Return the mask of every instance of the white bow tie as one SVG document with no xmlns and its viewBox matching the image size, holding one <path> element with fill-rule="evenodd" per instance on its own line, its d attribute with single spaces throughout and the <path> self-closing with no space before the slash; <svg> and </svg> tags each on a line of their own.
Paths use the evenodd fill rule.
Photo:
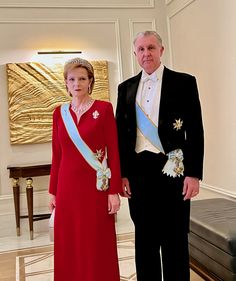
<svg viewBox="0 0 236 281">
<path fill-rule="evenodd" d="M 142 77 L 142 82 L 146 82 L 150 80 L 154 82 L 156 82 L 158 80 L 156 75 L 147 75 Z"/>
</svg>

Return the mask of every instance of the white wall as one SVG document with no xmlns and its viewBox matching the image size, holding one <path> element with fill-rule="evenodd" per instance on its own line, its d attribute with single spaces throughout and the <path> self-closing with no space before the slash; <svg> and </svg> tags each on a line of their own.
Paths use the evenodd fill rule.
<svg viewBox="0 0 236 281">
<path fill-rule="evenodd" d="M 170 57 L 174 68 L 191 73 L 197 77 L 202 105 L 204 125 L 205 129 L 205 151 L 204 174 L 203 187 L 228 195 L 236 197 L 236 174 L 235 170 L 236 156 L 236 115 L 235 111 L 236 99 L 236 85 L 235 81 L 236 65 L 236 39 L 235 32 L 236 20 L 235 16 L 236 4 L 236 0 L 193 0 L 189 1 L 179 0 L 168 1 L 167 13 L 169 36 L 169 40 L 171 52 Z"/>
<path fill-rule="evenodd" d="M 0 36 L 1 40 L 0 47 L 0 130 L 1 134 L 0 141 L 0 213 L 7 212 L 13 212 L 12 190 L 7 167 L 9 165 L 40 163 L 46 163 L 51 161 L 51 144 L 10 145 L 9 138 L 7 82 L 5 64 L 11 62 L 18 62 L 39 61 L 43 58 L 36 55 L 38 50 L 82 50 L 81 57 L 91 60 L 107 60 L 109 69 L 109 83 L 111 100 L 115 110 L 116 102 L 116 91 L 118 83 L 131 76 L 138 71 L 133 54 L 132 45 L 133 36 L 139 31 L 147 29 L 157 29 L 162 36 L 164 42 L 167 42 L 167 33 L 165 5 L 165 0 L 139 0 L 101 0 L 97 1 L 93 0 L 80 1 L 76 0 L 40 0 L 36 1 L 26 0 L 0 0 Z M 35 208 L 43 204 L 47 205 L 47 197 L 42 204 L 42 198 L 47 196 L 48 177 L 34 178 L 34 188 L 35 192 L 34 201 Z M 23 209 L 26 205 L 24 190 L 25 182 L 21 180 L 21 203 Z M 168 63 L 168 54 L 162 59 Z"/>
<path fill-rule="evenodd" d="M 202 107 L 205 131 L 205 148 L 204 177 L 202 186 L 225 195 L 236 197 L 236 176 L 234 163 L 236 163 L 235 143 L 236 139 L 235 93 L 236 87 L 234 75 L 236 67 L 235 51 L 236 47 L 235 26 L 235 16 L 236 4 L 235 0 L 149 0 L 102 0 L 98 1 L 94 0 L 39 0 L 35 1 L 27 0 L 1 0 L 0 7 L 0 121 L 0 214 L 6 209 L 13 213 L 11 182 L 8 177 L 7 165 L 12 164 L 49 162 L 51 158 L 51 143 L 32 145 L 10 145 L 9 138 L 7 91 L 5 64 L 9 62 L 22 62 L 38 58 L 34 56 L 39 49 L 79 49 L 83 52 L 82 57 L 89 59 L 104 59 L 109 61 L 109 75 L 111 99 L 115 109 L 116 101 L 116 90 L 118 83 L 137 72 L 138 68 L 132 53 L 132 43 L 133 35 L 138 31 L 146 29 L 157 29 L 163 38 L 165 49 L 163 61 L 167 66 L 172 66 L 174 69 L 191 73 L 197 77 Z M 39 192 L 35 195 L 35 206 L 46 204 L 48 177 L 34 179 L 35 190 Z M 23 193 L 21 197 L 23 208 L 25 205 L 25 197 Z"/>
</svg>

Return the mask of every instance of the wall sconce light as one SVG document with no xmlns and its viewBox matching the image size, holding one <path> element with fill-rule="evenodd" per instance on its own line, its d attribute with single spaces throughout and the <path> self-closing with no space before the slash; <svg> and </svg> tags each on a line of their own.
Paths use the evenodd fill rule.
<svg viewBox="0 0 236 281">
<path fill-rule="evenodd" d="M 38 53 L 37 51 L 38 55 L 53 54 L 59 55 L 62 54 L 60 55 L 69 54 L 80 54 L 83 52 L 81 51 L 38 51 Z"/>
<path fill-rule="evenodd" d="M 74 50 L 75 51 L 70 50 L 66 51 L 62 50 L 56 50 L 50 51 L 37 51 L 37 54 L 34 59 L 31 60 L 35 61 L 42 63 L 46 65 L 64 64 L 67 60 L 71 59 L 78 54 L 82 54 L 82 51 Z"/>
</svg>

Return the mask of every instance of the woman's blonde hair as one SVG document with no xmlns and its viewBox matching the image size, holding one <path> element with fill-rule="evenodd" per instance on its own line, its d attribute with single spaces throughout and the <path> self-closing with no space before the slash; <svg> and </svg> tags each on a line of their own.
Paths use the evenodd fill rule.
<svg viewBox="0 0 236 281">
<path fill-rule="evenodd" d="M 92 93 L 94 86 L 95 81 L 94 72 L 93 66 L 87 60 L 79 58 L 74 58 L 67 61 L 64 66 L 64 79 L 66 80 L 69 72 L 74 69 L 76 68 L 80 68 L 81 67 L 87 70 L 89 80 L 91 80 L 90 88 L 89 93 L 90 94 Z"/>
</svg>

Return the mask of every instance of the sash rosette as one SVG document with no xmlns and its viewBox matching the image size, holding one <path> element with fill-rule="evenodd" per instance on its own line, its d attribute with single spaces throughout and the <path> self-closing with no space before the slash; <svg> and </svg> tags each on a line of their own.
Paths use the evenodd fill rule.
<svg viewBox="0 0 236 281">
<path fill-rule="evenodd" d="M 183 176 L 184 169 L 183 160 L 184 159 L 182 150 L 181 149 L 177 149 L 168 153 L 168 159 L 162 171 L 162 172 L 168 176 L 173 177 L 178 177 Z"/>
<path fill-rule="evenodd" d="M 105 158 L 104 158 L 102 162 L 102 167 L 97 170 L 97 185 L 96 183 L 97 189 L 104 191 L 108 189 L 109 187 L 109 180 L 111 177 L 111 172 L 110 168 L 107 167 L 107 162 Z"/>
</svg>

